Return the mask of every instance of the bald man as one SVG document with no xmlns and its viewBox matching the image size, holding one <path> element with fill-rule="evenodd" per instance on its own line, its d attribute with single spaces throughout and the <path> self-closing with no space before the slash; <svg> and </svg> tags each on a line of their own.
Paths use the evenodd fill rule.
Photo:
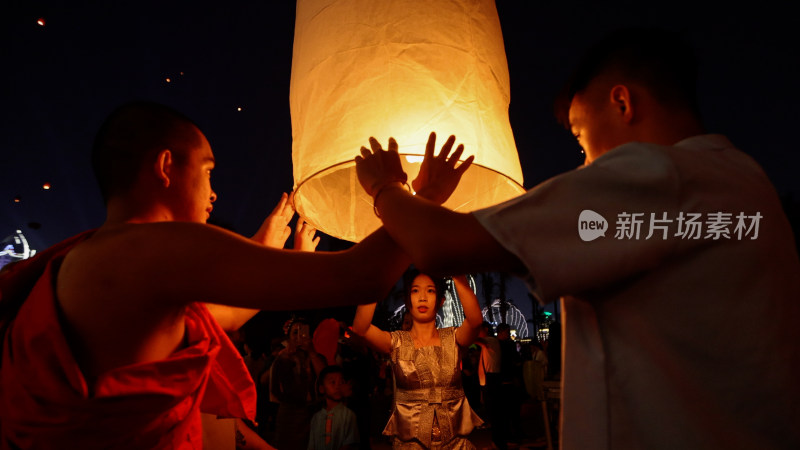
<svg viewBox="0 0 800 450">
<path fill-rule="evenodd" d="M 111 114 L 96 137 L 91 160 L 107 207 L 107 218 L 101 227 L 68 240 L 8 269 L 0 277 L 0 331 L 3 345 L 0 372 L 0 448 L 53 448 L 67 445 L 77 448 L 202 448 L 201 411 L 221 416 L 255 419 L 255 389 L 245 366 L 224 331 L 237 329 L 258 310 L 308 309 L 371 302 L 385 295 L 408 265 L 408 258 L 381 229 L 347 251 L 328 254 L 281 250 L 291 231 L 286 227 L 294 212 L 286 195 L 252 240 L 206 224 L 217 196 L 210 184 L 216 161 L 208 140 L 191 120 L 169 107 L 139 101 L 122 107 Z M 315 249 L 314 230 L 301 222 L 295 241 L 307 250 Z"/>
</svg>

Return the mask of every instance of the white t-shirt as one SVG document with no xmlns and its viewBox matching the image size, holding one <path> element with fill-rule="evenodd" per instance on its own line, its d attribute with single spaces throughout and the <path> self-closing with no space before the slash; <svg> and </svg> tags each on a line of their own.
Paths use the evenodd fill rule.
<svg viewBox="0 0 800 450">
<path fill-rule="evenodd" d="M 623 144 L 584 167 L 550 179 L 520 197 L 473 214 L 502 245 L 524 262 L 531 291 L 543 302 L 563 299 L 564 352 L 561 443 L 563 449 L 746 448 L 800 448 L 800 267 L 792 232 L 772 185 L 758 165 L 718 134 L 689 138 L 671 147 L 640 143 Z"/>
</svg>

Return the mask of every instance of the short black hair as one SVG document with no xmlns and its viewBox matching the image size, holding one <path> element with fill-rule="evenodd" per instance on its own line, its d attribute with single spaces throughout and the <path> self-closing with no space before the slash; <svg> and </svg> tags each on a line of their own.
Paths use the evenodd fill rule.
<svg viewBox="0 0 800 450">
<path fill-rule="evenodd" d="M 339 373 L 344 377 L 344 372 L 341 366 L 337 365 L 328 365 L 321 370 L 318 376 L 316 382 L 317 392 L 318 394 L 322 386 L 326 377 L 330 374 Z"/>
<path fill-rule="evenodd" d="M 167 106 L 147 101 L 138 101 L 125 104 L 114 110 L 103 123 L 94 140 L 91 157 L 93 170 L 105 203 L 107 203 L 110 197 L 124 192 L 133 186 L 140 171 L 149 157 L 165 149 L 170 149 L 179 164 L 190 149 L 200 144 L 200 129 L 194 122 L 181 113 Z"/>
<path fill-rule="evenodd" d="M 699 117 L 696 91 L 697 71 L 697 60 L 693 48 L 676 33 L 662 29 L 644 28 L 625 28 L 614 31 L 590 48 L 585 54 L 557 97 L 554 107 L 556 117 L 565 128 L 570 129 L 568 117 L 570 105 L 575 95 L 581 92 L 598 76 L 615 70 L 623 77 L 644 86 L 662 104 L 686 108 Z"/>
</svg>

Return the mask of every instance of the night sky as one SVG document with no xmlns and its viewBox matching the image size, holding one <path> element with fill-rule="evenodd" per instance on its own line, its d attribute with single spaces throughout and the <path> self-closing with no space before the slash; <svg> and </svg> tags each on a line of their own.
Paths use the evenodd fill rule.
<svg viewBox="0 0 800 450">
<path fill-rule="evenodd" d="M 77 232 L 101 225 L 105 212 L 90 169 L 89 150 L 94 135 L 105 116 L 118 105 L 134 99 L 153 100 L 175 107 L 196 121 L 208 137 L 218 160 L 212 183 L 219 196 L 212 219 L 246 235 L 252 234 L 283 192 L 292 188 L 289 88 L 295 5 L 294 1 L 158 2 L 44 2 L 11 0 L 0 6 L 2 41 L 0 49 L 2 95 L 0 129 L 0 238 L 22 229 L 34 248 L 41 250 Z M 511 119 L 527 188 L 583 162 L 576 142 L 552 118 L 552 100 L 583 50 L 598 36 L 621 26 L 657 26 L 679 31 L 695 46 L 701 61 L 700 98 L 707 130 L 727 134 L 733 142 L 760 162 L 782 196 L 796 200 L 800 197 L 800 182 L 794 172 L 800 158 L 794 134 L 798 117 L 798 61 L 794 14 L 765 2 L 703 6 L 696 2 L 619 2 L 612 5 L 596 2 L 499 0 L 497 4 L 503 29 L 511 77 Z"/>
</svg>

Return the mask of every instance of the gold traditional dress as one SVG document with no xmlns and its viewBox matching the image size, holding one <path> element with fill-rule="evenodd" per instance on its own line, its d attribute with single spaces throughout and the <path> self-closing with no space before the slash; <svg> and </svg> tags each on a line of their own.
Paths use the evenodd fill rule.
<svg viewBox="0 0 800 450">
<path fill-rule="evenodd" d="M 475 426 L 484 423 L 471 409 L 462 389 L 460 362 L 461 358 L 460 349 L 455 340 L 455 327 L 439 329 L 441 345 L 415 348 L 410 332 L 398 331 L 391 333 L 392 350 L 390 355 L 396 384 L 394 410 L 382 434 L 393 436 L 393 449 L 475 449 L 466 437 Z"/>
</svg>

